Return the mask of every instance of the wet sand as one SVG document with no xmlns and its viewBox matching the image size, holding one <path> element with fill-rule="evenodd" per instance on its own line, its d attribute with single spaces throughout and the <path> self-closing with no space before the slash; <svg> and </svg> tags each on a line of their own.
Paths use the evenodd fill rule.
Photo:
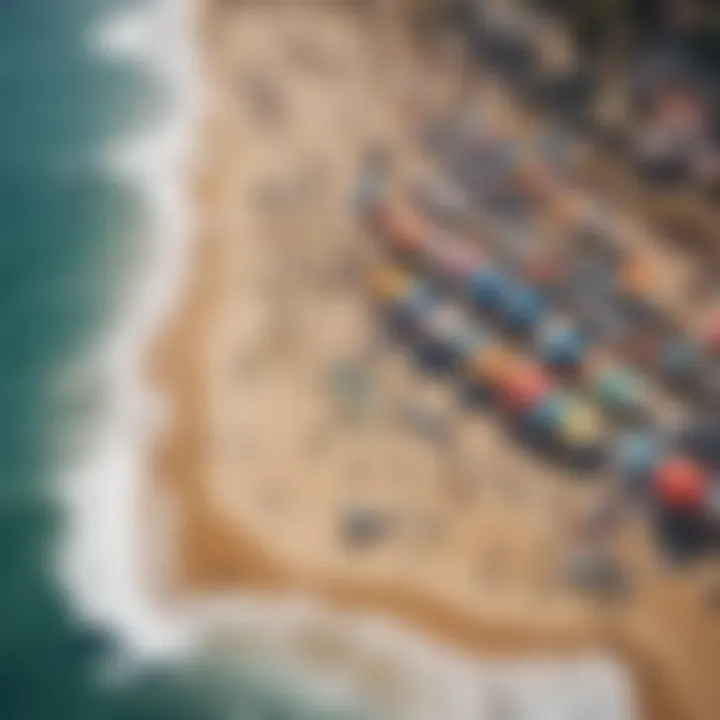
<svg viewBox="0 0 720 720">
<path fill-rule="evenodd" d="M 200 221 L 192 278 L 150 360 L 152 378 L 171 398 L 175 419 L 158 446 L 154 475 L 177 509 L 172 569 L 153 589 L 167 603 L 237 588 L 311 594 L 343 607 L 374 610 L 401 618 L 443 641 L 500 655 L 564 655 L 600 649 L 622 660 L 634 671 L 643 704 L 651 718 L 713 718 L 720 701 L 713 674 L 720 656 L 720 627 L 702 607 L 697 577 L 677 577 L 661 566 L 642 523 L 632 523 L 622 538 L 638 586 L 629 602 L 610 604 L 577 596 L 560 578 L 574 517 L 602 488 L 525 454 L 491 416 L 461 411 L 449 385 L 421 378 L 402 354 L 389 346 L 372 352 L 375 330 L 355 281 L 344 270 L 361 262 L 365 236 L 347 209 L 359 148 L 378 135 L 397 147 L 408 175 L 424 166 L 407 142 L 394 75 L 411 62 L 387 21 L 362 24 L 341 8 L 244 9 L 218 4 L 207 12 L 203 40 L 211 93 L 202 135 L 205 151 L 194 182 Z M 353 419 L 353 402 L 328 388 L 334 363 L 367 355 L 375 402 L 363 420 Z M 393 519 L 390 532 L 370 548 L 348 548 L 339 532 L 338 519 L 350 505 L 380 509 Z M 453 451 L 417 437 L 397 419 L 408 402 L 427 402 L 458 428 Z M 441 94 L 453 88 L 426 71 L 422 83 Z M 391 48 L 397 62 L 380 61 Z"/>
</svg>

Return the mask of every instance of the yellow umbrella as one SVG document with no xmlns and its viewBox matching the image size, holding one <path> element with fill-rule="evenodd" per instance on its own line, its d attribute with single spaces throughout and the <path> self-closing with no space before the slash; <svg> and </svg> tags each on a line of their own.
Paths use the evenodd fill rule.
<svg viewBox="0 0 720 720">
<path fill-rule="evenodd" d="M 368 281 L 369 288 L 373 298 L 382 301 L 392 301 L 410 292 L 412 282 L 412 278 L 408 273 L 389 265 L 381 265 L 374 268 L 370 273 Z"/>
<path fill-rule="evenodd" d="M 576 400 L 568 407 L 560 425 L 560 436 L 564 444 L 573 447 L 578 447 L 590 445 L 599 441 L 602 434 L 602 425 L 599 415 L 585 403 Z"/>
<path fill-rule="evenodd" d="M 471 372 L 473 379 L 477 380 L 485 384 L 496 385 L 512 371 L 518 361 L 516 357 L 510 352 L 504 348 L 496 345 L 489 345 L 480 349 L 471 360 Z"/>
</svg>

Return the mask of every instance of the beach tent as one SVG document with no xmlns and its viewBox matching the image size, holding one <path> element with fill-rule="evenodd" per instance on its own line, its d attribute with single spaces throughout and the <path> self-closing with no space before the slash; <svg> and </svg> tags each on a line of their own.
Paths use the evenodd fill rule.
<svg viewBox="0 0 720 720">
<path fill-rule="evenodd" d="M 707 473 L 703 466 L 689 458 L 681 457 L 673 457 L 666 460 L 656 469 L 653 485 L 656 498 L 661 504 L 675 511 L 695 513 L 700 510 L 708 496 L 709 486 Z"/>
</svg>

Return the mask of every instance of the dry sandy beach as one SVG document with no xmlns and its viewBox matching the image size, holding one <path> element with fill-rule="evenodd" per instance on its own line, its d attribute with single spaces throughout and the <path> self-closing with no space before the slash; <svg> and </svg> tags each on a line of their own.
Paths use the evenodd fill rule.
<svg viewBox="0 0 720 720">
<path fill-rule="evenodd" d="M 673 575 L 657 558 L 643 523 L 631 523 L 620 538 L 637 585 L 628 602 L 609 604 L 574 594 L 559 578 L 575 517 L 602 489 L 525 454 L 491 417 L 461 410 L 448 386 L 421 378 L 400 351 L 380 346 L 356 276 L 368 242 L 352 215 L 349 202 L 359 152 L 369 140 L 381 138 L 392 143 L 408 176 L 427 170 L 410 144 L 403 122 L 408 77 L 420 78 L 426 94 L 449 99 L 458 86 L 451 67 L 432 66 L 410 73 L 416 61 L 389 16 L 365 21 L 343 7 L 243 7 L 243 3 L 207 2 L 199 30 L 210 97 L 200 132 L 203 158 L 193 180 L 200 225 L 190 281 L 149 362 L 151 378 L 171 398 L 175 420 L 159 442 L 154 464 L 156 481 L 177 507 L 172 566 L 153 590 L 165 602 L 237 588 L 306 593 L 342 607 L 381 611 L 403 619 L 442 641 L 500 656 L 561 656 L 600 649 L 622 660 L 633 672 L 647 718 L 712 720 L 720 710 L 720 624 L 702 607 L 697 577 Z M 330 384 L 336 362 L 363 356 L 371 367 L 370 406 L 360 421 Z M 338 521 L 351 505 L 379 509 L 393 519 L 386 536 L 370 549 L 355 550 L 344 544 Z M 402 408 L 415 401 L 434 406 L 457 426 L 456 444 L 449 449 L 418 437 L 401 421 Z"/>
</svg>

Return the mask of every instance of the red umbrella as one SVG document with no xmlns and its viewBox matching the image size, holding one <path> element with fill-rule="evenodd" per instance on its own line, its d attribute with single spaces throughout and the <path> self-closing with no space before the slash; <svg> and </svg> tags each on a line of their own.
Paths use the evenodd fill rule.
<svg viewBox="0 0 720 720">
<path fill-rule="evenodd" d="M 700 509 L 706 498 L 709 489 L 707 472 L 702 466 L 688 458 L 676 457 L 666 460 L 656 471 L 654 486 L 658 498 L 667 506 L 678 510 L 693 511 Z"/>
<path fill-rule="evenodd" d="M 547 375 L 541 367 L 529 364 L 521 364 L 516 368 L 511 369 L 501 381 L 500 390 L 503 402 L 508 409 L 513 412 L 524 412 L 531 409 L 552 390 L 552 384 Z"/>
<path fill-rule="evenodd" d="M 423 248 L 428 238 L 428 228 L 422 217 L 407 205 L 397 202 L 393 202 L 385 207 L 383 215 L 383 226 L 393 245 L 396 249 L 407 252 L 417 252 Z"/>
</svg>

